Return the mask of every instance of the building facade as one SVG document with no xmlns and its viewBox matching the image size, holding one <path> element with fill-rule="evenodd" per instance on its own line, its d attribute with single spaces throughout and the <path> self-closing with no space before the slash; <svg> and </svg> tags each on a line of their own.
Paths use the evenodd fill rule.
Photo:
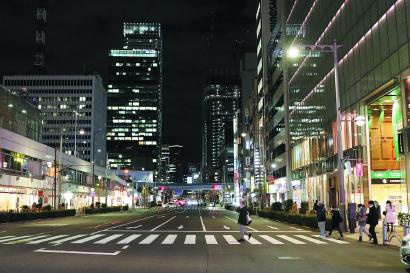
<svg viewBox="0 0 410 273">
<path fill-rule="evenodd" d="M 183 182 L 184 172 L 184 165 L 183 150 L 183 146 L 179 145 L 169 145 L 169 167 L 168 171 L 169 179 L 170 182 L 178 183 L 182 183 Z"/>
<path fill-rule="evenodd" d="M 342 117 L 341 121 L 345 192 L 348 203 L 361 203 L 376 199 L 381 205 L 383 211 L 385 202 L 389 199 L 401 212 L 408 212 L 409 208 L 408 192 L 410 183 L 409 170 L 409 95 L 409 82 L 410 2 L 405 0 L 357 0 L 347 1 L 338 0 L 334 1 L 293 1 L 286 14 L 288 24 L 299 25 L 299 29 L 292 38 L 293 45 L 328 45 L 336 41 L 339 46 L 337 64 L 339 74 L 340 96 Z M 335 79 L 333 65 L 333 53 L 305 51 L 289 64 L 289 105 L 294 107 L 290 110 L 291 149 L 292 161 L 291 165 L 293 181 L 301 186 L 301 198 L 310 202 L 317 199 L 322 200 L 328 205 L 340 204 L 341 195 L 337 173 L 337 152 Z"/>
<path fill-rule="evenodd" d="M 110 58 L 108 92 L 107 121 L 107 145 L 109 152 L 110 167 L 114 168 L 153 171 L 157 178 L 161 157 L 162 104 L 162 41 L 160 24 L 154 23 L 124 23 L 123 30 L 124 43 L 122 48 L 110 50 L 109 56 Z"/>
<path fill-rule="evenodd" d="M 41 135 L 41 142 L 49 146 L 58 147 L 62 146 L 64 153 L 70 154 L 90 162 L 95 160 L 98 165 L 105 166 L 106 158 L 106 110 L 106 101 L 107 95 L 101 77 L 97 75 L 12 75 L 14 76 L 3 76 L 3 85 L 12 90 L 25 93 L 31 103 L 35 104 L 41 113 L 42 126 Z"/>
</svg>

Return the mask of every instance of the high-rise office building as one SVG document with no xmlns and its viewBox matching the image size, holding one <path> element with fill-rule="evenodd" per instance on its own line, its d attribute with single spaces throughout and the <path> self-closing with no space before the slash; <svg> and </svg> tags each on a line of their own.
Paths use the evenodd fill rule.
<svg viewBox="0 0 410 273">
<path fill-rule="evenodd" d="M 105 166 L 106 158 L 106 141 L 105 137 L 106 133 L 106 91 L 103 85 L 101 77 L 97 75 L 14 75 L 14 76 L 3 76 L 3 85 L 12 90 L 19 90 L 25 93 L 30 101 L 36 105 L 41 112 L 42 125 L 41 142 L 52 147 L 58 147 L 62 146 L 64 152 L 68 154 L 75 155 L 80 158 L 89 161 L 95 160 L 95 164 Z"/>
<path fill-rule="evenodd" d="M 240 92 L 239 81 L 239 76 L 235 73 L 225 70 L 215 70 L 210 72 L 207 76 L 202 105 L 203 118 L 202 153 L 202 181 L 211 182 L 221 182 L 221 175 L 218 171 L 219 167 L 219 155 L 225 148 L 225 143 L 230 143 L 224 139 L 227 134 L 226 130 L 232 130 L 232 126 L 228 126 L 233 123 L 233 119 L 239 106 Z"/>
<path fill-rule="evenodd" d="M 178 183 L 182 183 L 183 181 L 184 170 L 183 153 L 183 146 L 179 145 L 170 145 L 169 148 L 170 159 L 169 160 L 169 177 L 171 182 Z"/>
<path fill-rule="evenodd" d="M 162 47 L 161 26 L 157 23 L 124 23 L 123 28 L 124 43 L 122 48 L 110 50 L 110 57 L 107 112 L 107 146 L 109 154 L 109 160 L 111 168 L 139 170 L 143 169 L 154 172 L 154 176 L 157 177 L 161 158 L 161 137 L 162 119 L 161 115 L 162 105 Z"/>
<path fill-rule="evenodd" d="M 159 181 L 162 182 L 169 182 L 170 180 L 169 172 L 170 156 L 170 148 L 168 144 L 163 144 L 161 148 L 161 162 L 159 172 Z"/>
</svg>

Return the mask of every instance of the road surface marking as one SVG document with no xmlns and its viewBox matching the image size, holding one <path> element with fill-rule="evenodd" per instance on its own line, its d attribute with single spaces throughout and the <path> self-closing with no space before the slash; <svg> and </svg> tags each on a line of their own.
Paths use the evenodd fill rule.
<svg viewBox="0 0 410 273">
<path fill-rule="evenodd" d="M 115 234 L 110 236 L 95 242 L 93 243 L 96 244 L 106 244 L 106 243 L 116 239 L 124 235 L 125 234 Z"/>
<path fill-rule="evenodd" d="M 189 218 L 189 216 L 186 216 L 186 218 Z"/>
<path fill-rule="evenodd" d="M 207 231 L 199 230 L 156 230 L 155 233 L 239 233 L 239 230 L 205 230 Z M 270 230 L 265 230 L 261 231 L 257 230 L 259 231 L 254 231 L 251 233 L 280 233 L 278 234 L 287 233 L 292 234 L 308 233 L 312 233 L 312 231 L 296 231 Z M 125 230 L 116 230 L 106 231 L 109 232 L 133 233 L 136 231 L 132 230 L 129 230 L 123 229 Z M 138 230 L 139 233 L 150 233 L 153 231 L 149 230 Z"/>
<path fill-rule="evenodd" d="M 33 252 L 48 253 L 55 253 L 70 254 L 89 255 L 98 255 L 109 256 L 113 256 L 117 255 L 122 252 L 121 251 L 117 251 L 112 253 L 102 252 L 91 252 L 73 251 L 54 250 L 48 250 L 43 248 L 41 249 L 36 250 Z"/>
<path fill-rule="evenodd" d="M 171 234 L 169 235 L 163 240 L 162 244 L 173 244 L 175 241 L 177 237 L 177 235 L 175 234 Z"/>
<path fill-rule="evenodd" d="M 169 222 L 175 218 L 177 217 L 175 216 L 172 217 L 163 223 L 159 225 L 152 229 L 151 230 L 151 231 L 155 231 L 155 230 Z"/>
<path fill-rule="evenodd" d="M 348 244 L 350 243 L 342 240 L 338 240 L 333 238 L 325 237 L 327 238 L 321 238 L 321 239 L 329 241 L 340 244 Z M 312 235 L 315 237 L 320 237 L 320 235 Z"/>
<path fill-rule="evenodd" d="M 131 227 L 127 227 L 127 229 L 135 229 L 140 227 L 144 225 L 139 225 L 137 226 Z"/>
<path fill-rule="evenodd" d="M 272 244 L 284 244 L 284 243 L 271 237 L 272 236 L 264 235 L 259 235 L 259 237 L 261 237 Z"/>
<path fill-rule="evenodd" d="M 223 235 L 224 238 L 228 244 L 233 244 L 237 245 L 240 244 L 232 235 Z"/>
<path fill-rule="evenodd" d="M 255 244 L 258 245 L 262 244 L 261 242 L 252 237 L 249 239 L 248 238 L 245 234 L 245 238 L 244 239 L 251 244 Z"/>
<path fill-rule="evenodd" d="M 214 244 L 212 245 L 218 244 L 218 243 L 214 235 L 205 235 L 206 244 Z"/>
<path fill-rule="evenodd" d="M 246 226 L 247 228 L 253 231 L 259 231 L 249 226 Z M 226 218 L 231 220 L 232 221 L 237 223 L 237 221 L 227 216 L 225 216 Z"/>
<path fill-rule="evenodd" d="M 150 216 L 143 218 L 135 220 L 136 221 L 129 222 L 119 225 L 104 229 L 104 230 L 97 231 L 93 233 L 90 234 L 93 235 L 97 233 L 106 231 L 119 227 L 126 225 L 127 225 L 138 222 L 144 220 L 149 219 L 155 217 L 157 217 L 157 215 L 153 215 L 151 216 Z"/>
<path fill-rule="evenodd" d="M 98 234 L 85 238 L 75 241 L 71 242 L 71 243 L 75 244 L 79 244 L 90 241 L 95 239 L 106 235 L 107 234 Z"/>
<path fill-rule="evenodd" d="M 2 236 L 4 237 L 0 237 L 0 240 L 3 239 L 15 237 L 16 236 Z"/>
<path fill-rule="evenodd" d="M 271 229 L 278 230 L 278 228 L 277 227 L 269 226 L 270 225 L 266 226 Z"/>
<path fill-rule="evenodd" d="M 284 256 L 279 256 L 281 257 L 276 257 L 280 260 L 296 260 L 300 259 L 300 257 L 296 257 Z"/>
<path fill-rule="evenodd" d="M 217 217 L 213 216 L 211 217 L 214 219 Z"/>
<path fill-rule="evenodd" d="M 52 244 L 59 244 L 64 242 L 69 241 L 82 237 L 89 235 L 87 234 L 81 234 L 77 235 L 66 238 L 51 242 L 49 243 Z"/>
<path fill-rule="evenodd" d="M 166 216 L 159 216 L 156 218 L 161 219 L 159 218 L 164 218 Z"/>
<path fill-rule="evenodd" d="M 120 249 L 125 249 L 129 248 L 129 245 L 125 245 L 127 246 L 124 246 Z"/>
<path fill-rule="evenodd" d="M 276 235 L 279 237 L 292 243 L 297 244 L 306 244 L 305 242 L 292 238 L 286 235 Z"/>
<path fill-rule="evenodd" d="M 184 227 L 185 226 L 181 225 L 177 228 L 180 230 L 184 228 Z"/>
<path fill-rule="evenodd" d="M 150 235 L 140 242 L 139 244 L 151 244 L 158 236 L 159 238 L 159 234 L 154 234 Z"/>
<path fill-rule="evenodd" d="M 135 234 L 131 235 L 116 243 L 119 244 L 127 244 L 133 241 L 137 238 L 141 236 L 141 234 Z"/>
<path fill-rule="evenodd" d="M 185 239 L 184 244 L 195 244 L 196 242 L 196 235 L 186 235 Z"/>
<path fill-rule="evenodd" d="M 225 225 L 223 227 L 225 228 L 223 229 L 230 230 L 230 227 L 229 227 Z"/>
<path fill-rule="evenodd" d="M 328 244 L 327 242 L 321 241 L 304 235 L 296 235 L 294 236 L 311 242 L 312 242 L 316 244 Z"/>
<path fill-rule="evenodd" d="M 203 219 L 201 215 L 199 207 L 198 210 L 199 214 L 202 227 L 202 229 L 205 233 L 206 229 L 203 221 Z"/>
<path fill-rule="evenodd" d="M 12 236 L 12 238 L 9 238 L 0 240 L 0 243 L 5 242 L 11 241 L 13 240 L 17 240 L 30 237 L 34 235 L 27 235 L 25 236 L 20 236 L 18 237 Z"/>
<path fill-rule="evenodd" d="M 32 237 L 21 239 L 10 241 L 4 244 L 10 244 L 25 243 L 29 242 L 33 240 L 43 238 L 48 236 L 50 235 L 42 235 L 38 236 Z"/>
<path fill-rule="evenodd" d="M 304 230 L 299 228 L 293 227 L 289 227 L 292 229 L 299 231 L 303 231 Z"/>
<path fill-rule="evenodd" d="M 47 238 L 34 241 L 32 241 L 26 244 L 38 244 L 43 242 L 50 241 L 56 239 L 63 238 L 61 237 L 66 237 L 69 235 L 57 235 L 59 236 L 55 236 Z"/>
</svg>

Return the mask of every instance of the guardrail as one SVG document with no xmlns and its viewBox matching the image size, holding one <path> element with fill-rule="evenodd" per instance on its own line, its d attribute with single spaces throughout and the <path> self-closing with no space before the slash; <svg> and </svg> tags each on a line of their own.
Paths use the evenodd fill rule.
<svg viewBox="0 0 410 273">
<path fill-rule="evenodd" d="M 400 246 L 404 237 L 410 234 L 410 224 L 408 221 L 404 226 L 398 225 L 393 225 L 393 227 L 389 232 L 387 229 L 388 225 L 387 223 L 383 221 L 382 236 L 383 234 L 383 245 L 387 245 L 391 243 L 393 239 L 394 240 L 395 239 L 399 242 Z M 396 230 L 397 227 L 403 227 L 403 236 L 400 235 Z M 392 226 L 391 224 L 390 227 Z"/>
</svg>

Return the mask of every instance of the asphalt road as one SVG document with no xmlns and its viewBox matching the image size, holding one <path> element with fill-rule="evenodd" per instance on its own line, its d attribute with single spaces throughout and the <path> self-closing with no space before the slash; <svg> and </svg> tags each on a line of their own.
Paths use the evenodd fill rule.
<svg viewBox="0 0 410 273">
<path fill-rule="evenodd" d="M 389 273 L 406 272 L 406 267 L 400 263 L 399 250 L 393 247 L 375 246 L 367 242 L 359 243 L 352 240 L 320 239 L 316 231 L 276 222 L 253 216 L 253 223 L 248 229 L 253 234 L 252 239 L 241 244 L 236 241 L 239 237 L 236 213 L 220 209 L 216 209 L 179 208 L 177 209 L 156 209 L 73 217 L 22 223 L 0 225 L 0 273 L 40 273 L 44 272 L 69 273 L 85 272 L 106 273 L 138 272 L 167 273 L 231 273 L 294 272 L 315 273 L 344 272 L 349 273 L 356 272 Z"/>
</svg>

